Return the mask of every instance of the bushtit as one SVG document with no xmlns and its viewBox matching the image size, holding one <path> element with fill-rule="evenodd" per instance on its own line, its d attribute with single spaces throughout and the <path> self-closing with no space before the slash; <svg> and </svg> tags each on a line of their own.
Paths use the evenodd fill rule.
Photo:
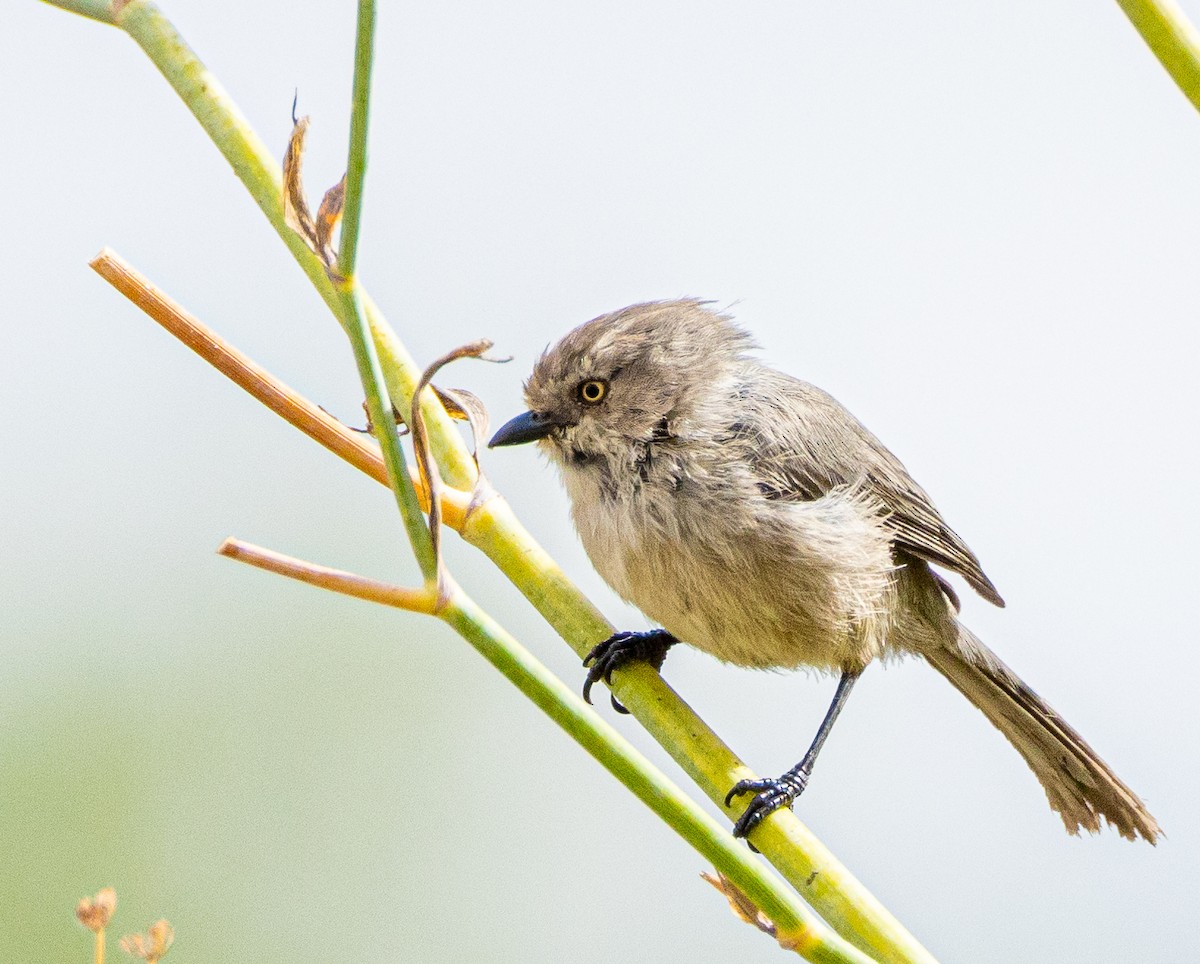
<svg viewBox="0 0 1200 964">
<path fill-rule="evenodd" d="M 775 809 L 792 804 L 808 782 L 815 760 L 858 675 L 877 657 L 920 655 L 986 715 L 1025 759 L 1070 833 L 1098 830 L 1102 816 L 1124 837 L 1154 842 L 1161 830 L 1143 804 L 1076 732 L 959 621 L 957 593 L 930 564 L 957 574 L 990 603 L 1005 605 L 977 559 L 895 457 L 832 396 L 747 357 L 753 341 L 728 318 L 694 299 L 635 305 L 584 323 L 543 354 L 524 388 L 529 411 L 504 424 L 489 444 L 496 446 L 536 441 L 559 469 L 571 500 L 573 520 L 590 559 L 608 584 L 663 629 L 614 635 L 591 651 L 585 692 L 628 660 L 645 660 L 660 669 L 667 649 L 679 640 L 736 665 L 760 668 L 810 667 L 841 675 L 835 697 L 803 761 L 777 779 L 745 780 L 730 789 L 726 806 L 741 794 L 754 794 L 733 830 L 744 837 Z"/>
</svg>

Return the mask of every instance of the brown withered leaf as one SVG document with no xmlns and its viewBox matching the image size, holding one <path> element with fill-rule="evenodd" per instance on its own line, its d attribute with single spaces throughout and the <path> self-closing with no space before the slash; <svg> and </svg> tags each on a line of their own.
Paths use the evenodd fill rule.
<svg viewBox="0 0 1200 964">
<path fill-rule="evenodd" d="M 344 210 L 346 185 L 346 174 L 340 181 L 326 192 L 318 209 L 315 225 L 315 236 L 318 252 L 328 251 L 327 266 L 335 257 L 332 242 L 333 232 L 340 221 Z"/>
<path fill-rule="evenodd" d="M 450 416 L 455 419 L 467 421 L 471 429 L 473 438 L 473 449 L 472 453 L 478 469 L 478 452 L 485 445 L 490 423 L 490 416 L 482 400 L 472 393 L 464 389 L 442 389 L 432 386 Z"/>
<path fill-rule="evenodd" d="M 342 214 L 345 191 L 345 176 L 325 194 L 315 220 L 309 207 L 303 181 L 303 158 L 310 117 L 296 118 L 283 161 L 283 182 L 284 222 L 297 233 L 322 261 L 329 272 L 337 274 L 336 253 L 332 245 L 332 234 Z"/>
<path fill-rule="evenodd" d="M 316 235 L 314 223 L 308 205 L 303 186 L 302 168 L 305 139 L 311 120 L 306 116 L 295 120 L 293 128 L 283 160 L 284 218 L 286 224 L 303 237 L 311 246 L 314 242 Z"/>
<path fill-rule="evenodd" d="M 480 339 L 452 350 L 431 363 L 424 371 L 414 391 L 411 432 L 420 476 L 429 493 L 430 501 L 429 525 L 437 565 L 439 602 L 445 599 L 445 575 L 440 545 L 442 480 L 435 461 L 430 451 L 424 418 L 419 402 L 422 392 L 440 370 L 451 362 L 464 358 L 476 358 L 489 361 L 502 361 L 485 357 L 493 343 L 486 339 Z M 491 490 L 478 466 L 477 453 L 487 432 L 488 418 L 486 408 L 476 396 L 463 390 L 433 390 L 442 402 L 453 417 L 465 418 L 471 426 L 475 442 L 477 475 L 470 503 L 472 507 L 486 499 Z"/>
<path fill-rule="evenodd" d="M 454 390 L 444 391 L 437 386 L 431 384 L 430 387 L 438 397 L 449 416 L 454 419 L 459 420 L 468 420 L 469 416 L 466 410 L 459 403 L 454 396 Z"/>
</svg>

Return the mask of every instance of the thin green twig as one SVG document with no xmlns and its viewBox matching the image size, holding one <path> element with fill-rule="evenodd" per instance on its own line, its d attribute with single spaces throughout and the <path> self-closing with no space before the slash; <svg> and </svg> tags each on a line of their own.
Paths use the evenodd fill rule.
<svg viewBox="0 0 1200 964">
<path fill-rule="evenodd" d="M 359 0 L 350 135 L 340 249 L 334 282 L 344 305 L 344 327 L 351 343 L 373 430 L 379 440 L 390 483 L 415 556 L 427 586 L 437 580 L 437 565 L 432 537 L 424 519 L 406 464 L 393 414 L 393 403 L 387 392 L 384 375 L 364 307 L 362 293 L 355 274 L 363 193 L 365 181 L 374 25 L 374 0 Z"/>
<path fill-rule="evenodd" d="M 364 183 L 367 160 L 370 91 L 373 60 L 375 9 L 374 0 L 359 0 L 357 19 L 353 93 L 345 204 L 343 213 L 338 264 L 340 274 L 349 279 L 354 277 L 357 265 L 357 252 Z"/>
<path fill-rule="evenodd" d="M 389 483 L 399 507 L 408 538 L 426 584 L 436 582 L 437 566 L 431 537 L 409 474 L 386 390 L 383 373 L 363 307 L 361 292 L 356 282 L 351 281 L 342 293 L 351 322 L 346 328 L 365 395 L 371 424 L 380 443 L 382 456 L 388 469 Z"/>
<path fill-rule="evenodd" d="M 1190 102 L 1200 111 L 1200 34 L 1175 0 L 1117 0 L 1119 5 L 1157 58 Z"/>
</svg>

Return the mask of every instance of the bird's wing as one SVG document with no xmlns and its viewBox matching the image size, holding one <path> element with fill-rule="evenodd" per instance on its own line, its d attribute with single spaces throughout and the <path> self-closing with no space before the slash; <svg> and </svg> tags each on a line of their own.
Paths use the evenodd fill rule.
<svg viewBox="0 0 1200 964">
<path fill-rule="evenodd" d="M 739 401 L 751 415 L 733 426 L 736 433 L 746 443 L 747 457 L 761 491 L 769 498 L 798 501 L 815 500 L 841 485 L 857 485 L 879 502 L 888 513 L 885 524 L 894 535 L 895 546 L 913 555 L 958 573 L 983 597 L 1001 608 L 1005 603 L 970 549 L 946 523 L 924 490 L 911 478 L 903 464 L 837 401 L 816 387 L 765 367 L 753 366 L 740 386 Z"/>
</svg>

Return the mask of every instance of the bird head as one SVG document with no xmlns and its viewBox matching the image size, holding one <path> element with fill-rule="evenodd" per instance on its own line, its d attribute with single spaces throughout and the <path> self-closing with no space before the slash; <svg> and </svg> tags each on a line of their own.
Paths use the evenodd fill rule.
<svg viewBox="0 0 1200 964">
<path fill-rule="evenodd" d="M 584 323 L 542 354 L 524 388 L 528 411 L 503 425 L 488 444 L 492 447 L 538 441 L 550 457 L 565 465 L 583 465 L 600 460 L 624 459 L 631 447 L 673 435 L 698 409 L 713 402 L 738 361 L 754 346 L 748 334 L 703 301 L 690 299 L 636 304 Z"/>
</svg>

